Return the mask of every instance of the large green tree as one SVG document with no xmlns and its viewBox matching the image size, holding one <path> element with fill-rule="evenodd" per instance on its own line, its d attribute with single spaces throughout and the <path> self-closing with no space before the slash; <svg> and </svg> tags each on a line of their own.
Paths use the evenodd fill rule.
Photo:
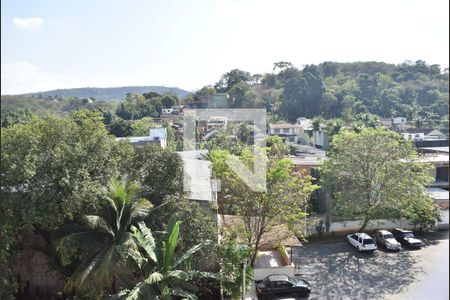
<svg viewBox="0 0 450 300">
<path fill-rule="evenodd" d="M 137 147 L 134 151 L 134 155 L 129 159 L 128 170 L 128 174 L 133 178 L 142 184 L 142 191 L 143 195 L 157 205 L 163 202 L 165 196 L 183 192 L 183 163 L 179 155 L 175 152 L 155 146 L 146 146 L 144 147 Z"/>
<path fill-rule="evenodd" d="M 300 221 L 306 217 L 305 207 L 310 194 L 315 188 L 309 176 L 301 177 L 293 174 L 293 166 L 291 161 L 283 156 L 281 152 L 267 149 L 268 156 L 261 158 L 267 160 L 267 189 L 263 192 L 255 192 L 243 182 L 226 164 L 227 159 L 231 158 L 231 154 L 225 150 L 216 150 L 211 153 L 210 158 L 213 163 L 213 175 L 221 180 L 221 191 L 219 195 L 219 209 L 221 213 L 236 214 L 242 221 L 242 226 L 236 228 L 244 238 L 247 246 L 252 249 L 250 257 L 251 265 L 254 264 L 260 244 L 262 236 L 270 230 L 274 225 L 285 224 L 294 232 L 300 234 L 303 228 Z M 250 168 L 255 163 L 262 163 L 255 160 L 249 147 L 243 149 L 241 156 L 237 158 Z"/>
<path fill-rule="evenodd" d="M 418 209 L 423 209 L 422 214 L 436 219 L 436 207 L 426 192 L 425 185 L 431 182 L 431 178 L 426 170 L 426 166 L 418 162 L 418 155 L 411 142 L 402 138 L 398 133 L 380 128 L 365 128 L 360 133 L 344 130 L 333 137 L 331 150 L 322 168 L 322 183 L 333 192 L 335 213 L 348 217 L 361 220 L 361 231 L 365 229 L 369 221 L 373 219 L 394 219 L 411 216 L 411 208 L 417 213 Z"/>
</svg>

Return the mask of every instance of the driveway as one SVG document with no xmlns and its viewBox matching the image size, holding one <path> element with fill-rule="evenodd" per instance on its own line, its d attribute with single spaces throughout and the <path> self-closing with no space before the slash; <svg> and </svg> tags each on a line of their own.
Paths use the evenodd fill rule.
<svg viewBox="0 0 450 300">
<path fill-rule="evenodd" d="M 448 267 L 449 259 L 449 244 L 448 231 L 419 237 L 424 241 L 425 245 L 421 250 L 411 250 L 403 249 L 399 252 L 390 252 L 383 250 L 378 250 L 371 254 L 359 253 L 342 238 L 342 242 L 325 243 L 321 242 L 310 242 L 304 247 L 294 252 L 294 260 L 300 265 L 299 269 L 305 279 L 311 283 L 312 291 L 309 299 L 437 299 L 449 299 L 449 271 Z"/>
</svg>

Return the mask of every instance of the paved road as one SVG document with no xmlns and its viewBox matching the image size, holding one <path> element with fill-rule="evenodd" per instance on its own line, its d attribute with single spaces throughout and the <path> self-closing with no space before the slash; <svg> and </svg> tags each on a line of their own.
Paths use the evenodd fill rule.
<svg viewBox="0 0 450 300">
<path fill-rule="evenodd" d="M 419 250 L 403 250 L 397 253 L 378 250 L 371 254 L 361 254 L 348 244 L 344 242 L 330 243 L 311 243 L 294 253 L 294 259 L 300 263 L 300 271 L 304 273 L 303 277 L 312 283 L 312 292 L 309 299 L 384 299 L 388 300 L 406 299 L 410 300 L 423 299 L 443 300 L 449 298 L 449 236 L 447 232 L 420 237 L 425 243 L 425 247 Z"/>
</svg>

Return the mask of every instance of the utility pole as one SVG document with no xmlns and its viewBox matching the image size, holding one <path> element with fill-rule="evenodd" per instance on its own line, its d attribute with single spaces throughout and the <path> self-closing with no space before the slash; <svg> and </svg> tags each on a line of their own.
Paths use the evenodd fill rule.
<svg viewBox="0 0 450 300">
<path fill-rule="evenodd" d="M 247 262 L 247 258 L 245 258 L 242 263 L 243 269 L 242 278 L 243 276 L 242 287 L 242 300 L 245 300 L 246 294 L 246 272 Z"/>
</svg>

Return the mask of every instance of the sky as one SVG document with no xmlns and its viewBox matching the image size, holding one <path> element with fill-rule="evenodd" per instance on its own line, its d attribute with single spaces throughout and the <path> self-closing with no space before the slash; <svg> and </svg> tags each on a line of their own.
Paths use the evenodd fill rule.
<svg viewBox="0 0 450 300">
<path fill-rule="evenodd" d="M 201 1 L 145 0 L 122 1 L 116 0 L 1 0 L 1 95 L 43 91 L 60 88 L 125 86 L 132 85 L 153 85 L 174 86 L 192 91 L 217 82 L 223 73 L 237 68 L 254 73 L 272 72 L 274 62 L 289 61 L 298 67 L 307 64 L 316 64 L 326 61 L 348 62 L 359 61 L 381 61 L 392 63 L 421 60 L 444 67 L 449 67 L 449 0 L 384 0 L 372 1 L 350 0 L 291 0 L 268 1 L 258 0 L 205 0 Z"/>
</svg>

